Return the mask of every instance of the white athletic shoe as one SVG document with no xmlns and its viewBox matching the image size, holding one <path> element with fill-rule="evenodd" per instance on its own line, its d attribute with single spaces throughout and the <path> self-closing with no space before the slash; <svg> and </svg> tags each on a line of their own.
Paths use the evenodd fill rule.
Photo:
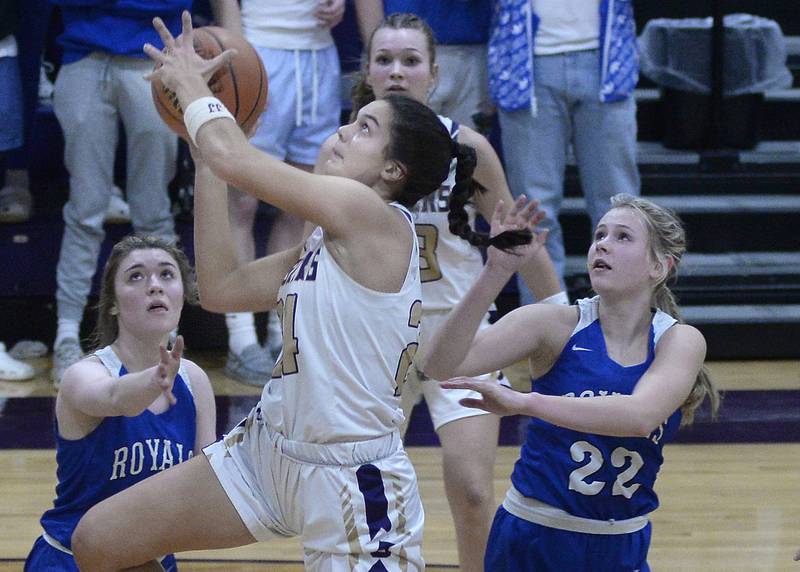
<svg viewBox="0 0 800 572">
<path fill-rule="evenodd" d="M 4 344 L 0 342 L 0 380 L 9 381 L 21 381 L 29 379 L 34 376 L 34 369 L 28 364 L 13 358 L 9 355 Z"/>
<path fill-rule="evenodd" d="M 112 189 L 112 193 L 108 208 L 105 217 L 105 222 L 111 224 L 119 224 L 128 223 L 131 221 L 129 204 L 124 200 L 122 190 L 118 187 L 115 184 Z"/>
</svg>

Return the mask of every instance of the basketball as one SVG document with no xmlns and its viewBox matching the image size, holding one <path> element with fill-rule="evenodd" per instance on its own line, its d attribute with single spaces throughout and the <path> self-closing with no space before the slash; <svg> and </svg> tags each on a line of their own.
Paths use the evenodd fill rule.
<svg viewBox="0 0 800 572">
<path fill-rule="evenodd" d="M 208 84 L 212 92 L 227 108 L 235 118 L 239 126 L 246 132 L 254 126 L 266 105 L 268 90 L 268 78 L 260 58 L 254 48 L 244 37 L 220 27 L 208 26 L 193 30 L 194 50 L 205 59 L 211 59 L 227 49 L 237 49 L 237 55 L 215 72 Z M 183 119 L 183 111 L 174 92 L 165 87 L 157 78 L 151 85 L 152 96 L 159 115 L 174 132 L 185 139 L 189 138 Z"/>
</svg>

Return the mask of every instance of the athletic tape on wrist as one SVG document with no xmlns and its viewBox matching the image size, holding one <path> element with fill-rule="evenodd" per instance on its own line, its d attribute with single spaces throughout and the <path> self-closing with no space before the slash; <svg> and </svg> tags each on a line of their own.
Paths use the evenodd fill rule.
<svg viewBox="0 0 800 572">
<path fill-rule="evenodd" d="M 190 103 L 184 112 L 184 123 L 192 142 L 196 145 L 196 134 L 203 125 L 209 121 L 219 118 L 227 118 L 234 120 L 233 116 L 227 109 L 221 101 L 214 97 L 202 97 Z"/>
</svg>

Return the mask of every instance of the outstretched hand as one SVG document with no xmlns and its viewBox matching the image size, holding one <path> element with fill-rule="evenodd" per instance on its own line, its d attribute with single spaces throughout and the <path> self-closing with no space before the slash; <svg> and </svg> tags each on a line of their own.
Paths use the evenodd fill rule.
<svg viewBox="0 0 800 572">
<path fill-rule="evenodd" d="M 172 348 L 169 352 L 162 344 L 160 347 L 160 361 L 157 367 L 154 376 L 154 381 L 160 386 L 170 405 L 176 404 L 177 400 L 172 391 L 174 381 L 179 369 L 184 345 L 184 341 L 183 337 L 178 335 Z"/>
<path fill-rule="evenodd" d="M 545 212 L 538 209 L 538 201 L 528 202 L 526 196 L 520 196 L 507 212 L 503 200 L 498 201 L 492 217 L 491 224 L 490 236 L 495 236 L 505 231 L 529 229 L 534 232 L 535 227 L 545 218 Z M 487 254 L 487 265 L 511 273 L 515 272 L 536 254 L 543 247 L 549 231 L 545 230 L 537 233 L 533 232 L 533 238 L 530 244 L 516 247 L 510 252 L 506 252 L 490 247 Z"/>
<path fill-rule="evenodd" d="M 150 81 L 156 79 L 160 80 L 168 89 L 175 91 L 179 83 L 187 77 L 201 77 L 206 84 L 212 76 L 215 71 L 236 55 L 236 50 L 228 49 L 211 59 L 206 60 L 195 52 L 193 38 L 193 30 L 190 13 L 186 10 L 182 14 L 182 32 L 177 38 L 173 37 L 161 18 L 154 18 L 153 25 L 160 37 L 164 45 L 164 49 L 160 50 L 148 43 L 144 45 L 144 52 L 154 61 L 159 64 L 156 69 L 144 78 Z"/>
<path fill-rule="evenodd" d="M 520 414 L 524 411 L 525 395 L 502 385 L 496 381 L 480 381 L 469 378 L 454 378 L 440 383 L 441 387 L 445 389 L 466 389 L 481 393 L 481 398 L 464 398 L 459 401 L 462 406 L 480 409 L 502 416 Z"/>
</svg>

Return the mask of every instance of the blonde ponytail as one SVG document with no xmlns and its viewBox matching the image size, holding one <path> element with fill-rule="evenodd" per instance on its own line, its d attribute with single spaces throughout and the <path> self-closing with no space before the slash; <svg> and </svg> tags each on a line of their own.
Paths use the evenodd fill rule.
<svg viewBox="0 0 800 572">
<path fill-rule="evenodd" d="M 641 215 L 649 231 L 651 256 L 661 264 L 665 271 L 655 288 L 653 295 L 652 305 L 675 318 L 680 323 L 685 323 L 674 295 L 667 284 L 676 278 L 679 264 L 686 249 L 685 232 L 679 219 L 674 213 L 646 199 L 625 194 L 617 194 L 611 198 L 611 208 L 630 208 Z M 687 425 L 693 422 L 696 409 L 700 406 L 704 399 L 708 396 L 712 418 L 716 417 L 720 403 L 720 395 L 709 374 L 707 367 L 703 365 L 697 375 L 695 382 L 689 395 L 681 406 L 682 419 L 680 424 Z"/>
</svg>

